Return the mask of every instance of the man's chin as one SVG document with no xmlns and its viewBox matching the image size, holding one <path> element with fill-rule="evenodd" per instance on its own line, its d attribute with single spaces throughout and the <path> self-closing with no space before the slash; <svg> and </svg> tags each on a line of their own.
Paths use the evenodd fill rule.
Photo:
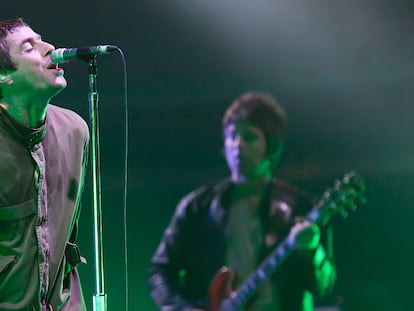
<svg viewBox="0 0 414 311">
<path fill-rule="evenodd" d="M 63 89 L 67 87 L 67 83 L 66 79 L 62 76 L 60 76 L 55 80 L 55 84 L 57 88 L 59 88 Z"/>
<path fill-rule="evenodd" d="M 51 91 L 50 98 L 51 96 L 51 98 L 55 96 L 65 89 L 67 86 L 67 84 L 65 80 L 64 83 L 56 83 Z"/>
<path fill-rule="evenodd" d="M 59 92 L 66 88 L 67 86 L 67 81 L 62 77 L 58 78 L 55 82 L 55 87 L 57 91 L 58 92 Z"/>
</svg>

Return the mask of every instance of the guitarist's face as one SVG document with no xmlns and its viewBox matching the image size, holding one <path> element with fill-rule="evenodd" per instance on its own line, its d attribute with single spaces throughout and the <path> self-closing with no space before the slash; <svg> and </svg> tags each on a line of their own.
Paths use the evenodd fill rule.
<svg viewBox="0 0 414 311">
<path fill-rule="evenodd" d="M 260 177 L 270 177 L 271 173 L 270 165 L 270 161 L 267 156 L 267 145 L 265 136 L 261 129 L 246 122 L 242 122 L 243 123 L 229 124 L 224 130 L 224 143 L 226 160 L 230 170 L 233 181 L 240 182 L 253 178 Z"/>
</svg>

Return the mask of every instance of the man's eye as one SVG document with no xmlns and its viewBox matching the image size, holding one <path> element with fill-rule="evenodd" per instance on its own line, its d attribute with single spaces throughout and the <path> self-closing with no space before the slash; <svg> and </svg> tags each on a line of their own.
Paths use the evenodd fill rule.
<svg viewBox="0 0 414 311">
<path fill-rule="evenodd" d="M 247 142 L 250 142 L 255 140 L 258 137 L 255 134 L 251 133 L 246 133 L 243 135 L 243 139 Z"/>
<path fill-rule="evenodd" d="M 31 43 L 27 42 L 25 42 L 22 46 L 22 51 L 24 52 L 28 52 L 32 51 L 34 47 L 33 46 Z"/>
</svg>

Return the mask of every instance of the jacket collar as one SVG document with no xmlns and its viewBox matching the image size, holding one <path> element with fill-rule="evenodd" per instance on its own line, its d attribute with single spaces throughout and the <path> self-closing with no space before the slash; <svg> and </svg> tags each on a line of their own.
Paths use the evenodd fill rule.
<svg viewBox="0 0 414 311">
<path fill-rule="evenodd" d="M 5 128 L 9 134 L 21 142 L 24 146 L 30 150 L 43 139 L 46 133 L 47 123 L 47 117 L 44 121 L 38 128 L 33 128 L 29 127 L 13 118 L 4 108 L 0 106 L 0 122 Z"/>
</svg>

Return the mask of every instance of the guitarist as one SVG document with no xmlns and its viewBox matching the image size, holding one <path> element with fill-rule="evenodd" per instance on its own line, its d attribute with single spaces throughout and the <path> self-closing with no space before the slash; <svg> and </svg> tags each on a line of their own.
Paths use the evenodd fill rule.
<svg viewBox="0 0 414 311">
<path fill-rule="evenodd" d="M 180 202 L 170 222 L 152 259 L 148 278 L 152 297 L 161 311 L 212 311 L 210 299 L 221 295 L 225 298 L 228 293 L 209 293 L 213 278 L 222 266 L 229 266 L 237 273 L 237 279 L 227 285 L 235 289 L 253 272 L 261 261 L 281 240 L 290 235 L 298 246 L 257 291 L 243 308 L 247 311 L 306 311 L 314 309 L 313 297 L 326 295 L 333 287 L 336 277 L 335 265 L 329 251 L 322 245 L 319 227 L 302 219 L 311 208 L 314 201 L 308 194 L 294 186 L 273 177 L 273 173 L 282 155 L 286 117 L 285 111 L 270 94 L 250 92 L 240 95 L 228 108 L 223 119 L 223 129 L 225 157 L 230 171 L 230 178 L 222 180 L 213 185 L 201 187 L 186 195 Z"/>
</svg>

